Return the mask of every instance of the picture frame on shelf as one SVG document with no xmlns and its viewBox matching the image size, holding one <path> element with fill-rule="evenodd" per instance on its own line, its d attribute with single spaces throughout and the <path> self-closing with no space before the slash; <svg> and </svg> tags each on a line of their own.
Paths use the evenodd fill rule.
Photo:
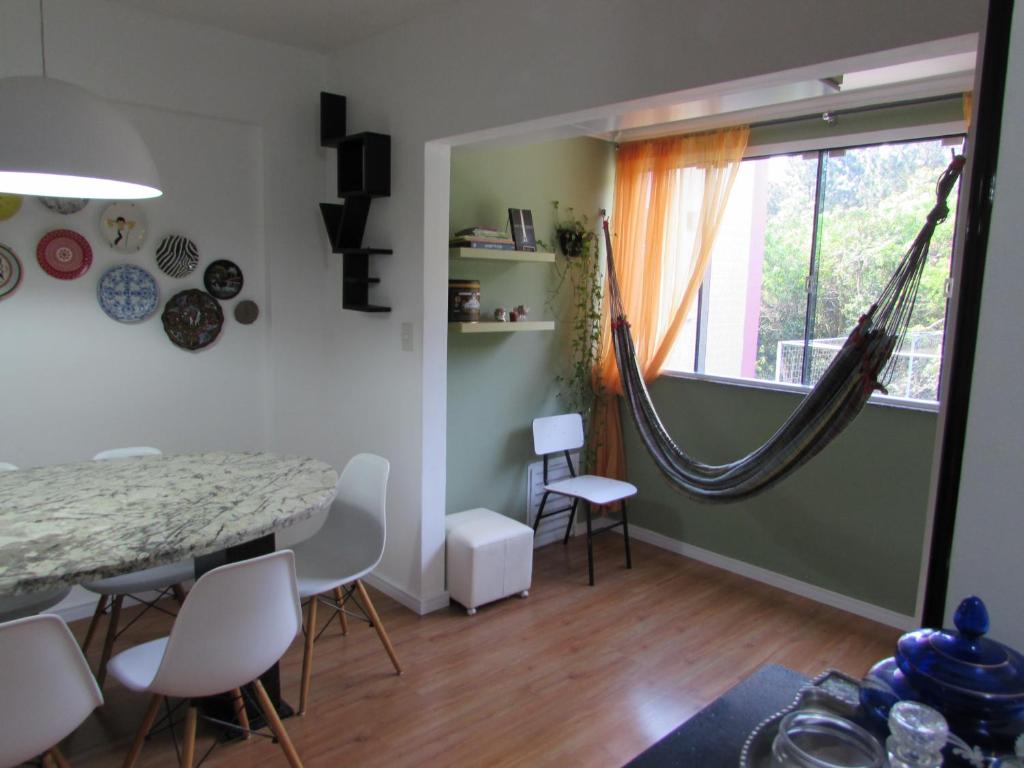
<svg viewBox="0 0 1024 768">
<path fill-rule="evenodd" d="M 510 226 L 516 250 L 536 252 L 537 248 L 532 212 L 528 209 L 521 209 L 509 208 L 509 216 Z"/>
</svg>

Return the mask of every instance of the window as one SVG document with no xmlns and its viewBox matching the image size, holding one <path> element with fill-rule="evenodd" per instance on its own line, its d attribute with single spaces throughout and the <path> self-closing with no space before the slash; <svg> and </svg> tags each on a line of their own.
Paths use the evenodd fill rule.
<svg viewBox="0 0 1024 768">
<path fill-rule="evenodd" d="M 960 145 L 962 137 L 873 145 L 749 159 L 742 162 L 699 298 L 667 361 L 667 369 L 723 377 L 814 386 L 863 312 L 880 293 L 933 206 L 935 182 L 950 161 L 950 147 Z M 904 348 L 898 354 L 888 393 L 899 398 L 937 401 L 954 213 L 936 230 Z M 949 205 L 956 212 L 956 189 Z"/>
</svg>

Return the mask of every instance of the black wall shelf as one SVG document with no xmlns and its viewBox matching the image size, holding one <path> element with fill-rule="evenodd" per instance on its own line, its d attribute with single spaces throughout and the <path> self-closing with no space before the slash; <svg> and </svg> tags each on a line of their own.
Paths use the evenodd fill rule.
<svg viewBox="0 0 1024 768">
<path fill-rule="evenodd" d="M 320 209 L 333 253 L 340 254 L 343 260 L 342 308 L 365 312 L 391 312 L 391 307 L 372 304 L 369 300 L 369 286 L 380 283 L 380 279 L 369 275 L 369 256 L 391 255 L 392 249 L 364 247 L 362 241 L 372 198 L 390 196 L 390 135 L 366 132 L 350 135 L 346 133 L 346 100 L 344 96 L 321 91 L 320 100 L 321 146 L 337 148 L 338 197 L 344 198 L 344 203 L 320 203 Z"/>
</svg>

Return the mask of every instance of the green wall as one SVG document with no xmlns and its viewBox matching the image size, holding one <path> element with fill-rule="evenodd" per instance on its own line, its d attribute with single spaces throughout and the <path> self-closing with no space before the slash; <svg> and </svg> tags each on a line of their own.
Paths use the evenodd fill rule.
<svg viewBox="0 0 1024 768">
<path fill-rule="evenodd" d="M 869 404 L 854 423 L 830 446 L 778 486 L 752 499 L 725 505 L 700 504 L 673 490 L 651 461 L 624 411 L 628 476 L 639 488 L 639 498 L 630 506 L 630 522 L 672 538 L 909 616 L 914 613 L 926 514 L 936 419 L 936 414 Z M 799 403 L 799 394 L 664 376 L 651 385 L 652 396 L 664 424 L 680 446 L 701 460 L 718 463 L 736 459 L 765 441 Z"/>
<path fill-rule="evenodd" d="M 556 264 L 449 261 L 449 277 L 479 279 L 483 317 L 491 317 L 495 307 L 530 306 L 530 320 L 555 319 L 556 331 L 473 335 L 448 334 L 447 490 L 446 505 L 448 514 L 481 505 L 523 521 L 526 514 L 526 466 L 534 460 L 530 427 L 533 418 L 567 410 L 558 398 L 557 374 L 562 372 L 568 344 L 566 332 L 569 295 L 564 291 L 552 300 L 550 295 L 556 276 Z M 476 225 L 504 227 L 509 207 L 532 210 L 537 237 L 554 244 L 552 200 L 588 215 L 593 224 L 599 209 L 610 207 L 614 166 L 614 148 L 607 142 L 583 138 L 498 149 L 468 149 L 452 151 L 450 231 Z"/>
<path fill-rule="evenodd" d="M 762 495 L 736 504 L 708 507 L 675 492 L 657 471 L 625 417 L 628 476 L 641 490 L 630 508 L 632 523 L 671 538 L 903 614 L 914 613 L 936 420 L 936 414 L 869 404 L 851 427 L 820 455 L 780 485 Z M 556 331 L 502 335 L 449 335 L 448 362 L 447 512 L 483 505 L 523 521 L 525 514 L 526 467 L 533 459 L 530 423 L 535 416 L 561 412 L 554 375 L 562 368 L 566 349 L 565 294 L 548 303 L 555 266 L 529 263 L 449 262 L 450 277 L 480 279 L 484 313 L 489 315 L 495 306 L 530 305 L 532 319 L 556 319 Z M 463 150 L 452 153 L 451 230 L 478 224 L 503 226 L 509 206 L 533 210 L 538 237 L 552 241 L 552 199 L 593 216 L 600 207 L 610 207 L 614 152 L 610 144 L 587 138 L 497 150 Z M 720 463 L 743 455 L 764 441 L 797 406 L 799 394 L 664 376 L 650 387 L 661 417 L 682 446 L 704 460 Z"/>
</svg>

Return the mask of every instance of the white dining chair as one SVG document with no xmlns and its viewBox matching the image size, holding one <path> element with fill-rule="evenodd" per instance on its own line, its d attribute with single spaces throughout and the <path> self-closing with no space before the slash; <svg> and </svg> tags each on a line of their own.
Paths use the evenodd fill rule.
<svg viewBox="0 0 1024 768">
<path fill-rule="evenodd" d="M 581 499 L 585 504 L 589 585 L 594 585 L 592 536 L 622 526 L 625 546 L 626 568 L 632 568 L 626 505 L 626 499 L 637 494 L 637 487 L 627 482 L 595 475 L 576 475 L 570 452 L 582 448 L 584 444 L 583 420 L 578 412 L 539 418 L 533 421 L 534 452 L 543 458 L 543 473 L 544 491 L 534 524 L 535 535 L 542 518 L 568 511 L 570 512 L 563 543 L 567 543 L 578 505 Z M 592 529 L 591 504 L 610 505 L 617 503 L 621 506 L 621 519 L 596 531 Z M 548 483 L 548 473 L 550 456 L 563 453 L 571 477 Z M 570 507 L 544 512 L 547 500 L 551 494 L 564 496 L 571 500 Z"/>
<path fill-rule="evenodd" d="M 152 693 L 150 704 L 123 765 L 132 768 L 165 696 L 191 700 L 230 692 L 235 702 L 235 711 L 241 727 L 248 730 L 249 724 L 240 688 L 252 683 L 259 707 L 291 766 L 301 768 L 301 761 L 258 677 L 279 661 L 301 629 L 301 613 L 295 574 L 295 558 L 291 550 L 280 551 L 215 568 L 198 579 L 173 624 L 170 636 L 141 644 L 114 656 L 108 665 L 111 675 L 132 691 Z M 194 756 L 198 711 L 194 701 L 188 702 L 181 766 L 191 768 Z"/>
<path fill-rule="evenodd" d="M 49 614 L 24 618 L 0 624 L 0 716 L 0 768 L 9 768 L 45 754 L 60 767 L 69 765 L 56 745 L 80 725 L 92 711 L 103 703 L 103 697 L 70 631 L 59 617 Z"/>
<path fill-rule="evenodd" d="M 317 605 L 322 600 L 338 614 L 342 633 L 347 633 L 346 604 L 354 601 L 377 633 L 397 673 L 401 675 L 402 669 L 392 644 L 362 580 L 380 563 L 386 540 L 386 495 L 390 464 L 380 456 L 365 453 L 354 456 L 343 469 L 336 486 L 336 496 L 326 520 L 317 534 L 294 547 L 300 597 L 306 600 L 305 641 L 298 715 L 307 712 L 311 681 L 314 643 L 317 635 Z"/>
<path fill-rule="evenodd" d="M 154 608 L 174 616 L 155 603 L 169 594 L 173 594 L 180 605 L 186 596 L 183 583 L 194 577 L 194 565 L 190 560 L 151 568 L 83 584 L 84 588 L 100 596 L 81 647 L 83 653 L 87 653 L 102 616 L 109 610 L 109 619 L 105 641 L 96 675 L 101 689 L 105 682 L 107 667 L 116 639 L 120 635 L 119 628 L 120 615 L 125 597 L 130 597 L 146 605 L 145 611 Z M 93 460 L 98 461 L 162 455 L 160 449 L 149 447 L 128 447 L 102 451 L 94 456 Z M 159 593 L 155 600 L 143 600 L 140 595 L 151 590 Z"/>
<path fill-rule="evenodd" d="M 71 587 L 61 587 L 53 589 L 43 590 L 20 595 L 6 596 L 0 596 L 0 622 L 6 622 L 38 614 L 60 603 L 71 592 Z"/>
</svg>

